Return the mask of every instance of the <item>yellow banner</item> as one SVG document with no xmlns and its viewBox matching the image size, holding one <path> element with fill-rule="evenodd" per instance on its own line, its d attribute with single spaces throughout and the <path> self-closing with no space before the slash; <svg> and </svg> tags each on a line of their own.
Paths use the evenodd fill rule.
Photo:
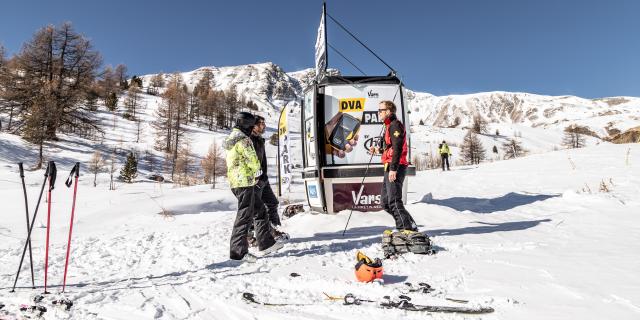
<svg viewBox="0 0 640 320">
<path fill-rule="evenodd" d="M 339 111 L 342 112 L 360 112 L 364 111 L 364 107 L 366 98 L 347 98 L 343 99 L 339 99 Z"/>
<path fill-rule="evenodd" d="M 279 132 L 279 136 L 282 136 L 286 134 L 287 132 L 287 110 L 284 110 L 279 120 L 279 129 L 278 127 Z"/>
</svg>

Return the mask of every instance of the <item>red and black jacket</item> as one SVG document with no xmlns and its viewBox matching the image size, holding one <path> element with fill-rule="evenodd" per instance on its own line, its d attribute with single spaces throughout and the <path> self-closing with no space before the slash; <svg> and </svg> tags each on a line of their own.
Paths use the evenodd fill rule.
<svg viewBox="0 0 640 320">
<path fill-rule="evenodd" d="M 400 164 L 401 165 L 408 166 L 407 156 L 408 152 L 406 137 L 406 131 L 404 126 L 396 116 L 395 114 L 392 114 L 384 120 L 385 126 L 385 131 L 383 139 L 382 154 L 382 162 L 389 171 L 397 171 Z"/>
</svg>

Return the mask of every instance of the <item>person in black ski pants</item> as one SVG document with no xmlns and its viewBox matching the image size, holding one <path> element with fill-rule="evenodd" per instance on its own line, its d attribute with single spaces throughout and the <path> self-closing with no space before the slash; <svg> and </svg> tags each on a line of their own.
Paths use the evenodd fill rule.
<svg viewBox="0 0 640 320">
<path fill-rule="evenodd" d="M 249 227 L 255 221 L 258 247 L 263 256 L 282 248 L 283 243 L 276 241 L 272 236 L 265 206 L 260 197 L 263 185 L 259 179 L 261 173 L 261 165 L 250 137 L 255 123 L 255 116 L 247 112 L 240 112 L 236 120 L 236 124 L 229 136 L 224 140 L 224 147 L 226 151 L 227 176 L 231 190 L 238 200 L 238 209 L 230 240 L 230 259 L 235 260 L 242 260 L 248 262 L 255 262 L 257 257 L 248 252 L 249 246 L 247 235 Z"/>
<path fill-rule="evenodd" d="M 370 151 L 377 154 L 381 153 L 384 166 L 384 177 L 381 198 L 384 210 L 394 217 L 397 230 L 418 231 L 417 225 L 411 215 L 404 207 L 402 197 L 402 188 L 408 165 L 407 156 L 408 151 L 406 137 L 406 132 L 402 122 L 396 117 L 396 105 L 391 101 L 382 101 L 379 105 L 378 114 L 380 120 L 384 121 L 385 129 L 381 147 L 371 147 Z"/>
<path fill-rule="evenodd" d="M 251 137 L 257 155 L 261 164 L 262 174 L 259 179 L 259 183 L 263 186 L 260 189 L 261 193 L 260 197 L 267 208 L 268 217 L 271 227 L 271 232 L 274 238 L 278 239 L 284 236 L 284 234 L 276 229 L 276 227 L 281 225 L 278 209 L 279 202 L 270 185 L 267 170 L 268 165 L 267 161 L 265 145 L 265 139 L 261 136 L 265 132 L 266 126 L 265 120 L 262 116 L 256 115 L 256 124 L 253 129 Z M 252 225 L 249 230 L 248 238 L 250 245 L 255 245 L 254 229 L 254 225 Z"/>
</svg>

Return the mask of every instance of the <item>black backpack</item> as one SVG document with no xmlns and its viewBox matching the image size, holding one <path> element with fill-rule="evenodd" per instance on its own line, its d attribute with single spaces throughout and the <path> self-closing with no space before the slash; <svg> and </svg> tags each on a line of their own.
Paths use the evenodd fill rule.
<svg viewBox="0 0 640 320">
<path fill-rule="evenodd" d="M 382 245 L 385 258 L 389 258 L 401 254 L 409 252 L 417 254 L 434 254 L 435 252 L 432 247 L 430 240 L 425 234 L 419 232 L 407 231 L 398 231 L 394 232 L 390 230 L 386 230 L 383 234 L 382 241 Z"/>
</svg>

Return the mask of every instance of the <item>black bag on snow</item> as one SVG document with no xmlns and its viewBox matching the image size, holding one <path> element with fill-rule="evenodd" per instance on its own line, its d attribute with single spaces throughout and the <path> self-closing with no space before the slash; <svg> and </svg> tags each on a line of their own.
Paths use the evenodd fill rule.
<svg viewBox="0 0 640 320">
<path fill-rule="evenodd" d="M 409 252 L 417 254 L 434 254 L 435 252 L 432 247 L 430 240 L 425 234 L 419 232 L 407 231 L 398 231 L 394 232 L 390 230 L 386 230 L 383 234 L 382 241 L 382 245 L 385 258 L 387 258 Z"/>
</svg>

